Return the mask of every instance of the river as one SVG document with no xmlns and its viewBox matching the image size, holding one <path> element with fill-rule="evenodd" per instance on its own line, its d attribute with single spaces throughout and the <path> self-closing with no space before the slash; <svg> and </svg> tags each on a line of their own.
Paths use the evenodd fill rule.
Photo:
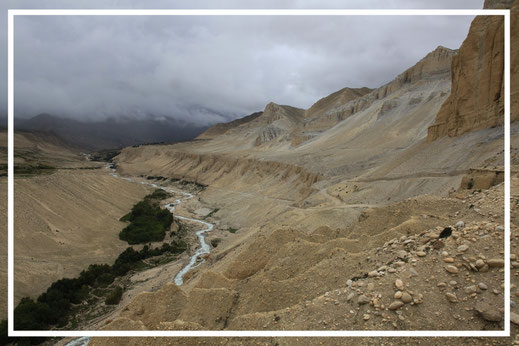
<svg viewBox="0 0 519 346">
<path fill-rule="evenodd" d="M 210 253 L 210 247 L 205 240 L 207 233 L 213 230 L 214 224 L 202 220 L 178 215 L 174 215 L 174 218 L 186 221 L 191 221 L 205 226 L 200 230 L 196 232 L 197 237 L 200 243 L 200 246 L 190 258 L 188 264 L 183 267 L 176 275 L 173 281 L 178 286 L 182 285 L 185 274 L 205 261 L 204 259 L 199 261 L 202 255 Z M 182 201 L 190 199 L 194 197 L 191 193 L 180 191 L 154 183 L 145 181 L 137 182 L 131 178 L 126 177 L 122 177 L 116 173 L 115 169 L 108 167 L 111 176 L 131 182 L 138 183 L 156 188 L 160 188 L 169 193 L 179 194 L 185 197 L 184 198 L 178 199 L 174 202 L 166 204 L 165 207 L 167 209 L 173 214 L 176 207 L 180 205 Z M 87 346 L 90 340 L 90 337 L 80 337 L 82 338 L 75 339 L 65 345 L 66 346 Z"/>
</svg>

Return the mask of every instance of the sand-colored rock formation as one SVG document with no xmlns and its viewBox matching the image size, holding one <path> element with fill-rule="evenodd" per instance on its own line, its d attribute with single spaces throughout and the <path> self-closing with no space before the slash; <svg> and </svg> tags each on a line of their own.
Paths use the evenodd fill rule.
<svg viewBox="0 0 519 346">
<path fill-rule="evenodd" d="M 118 235 L 123 225 L 118 219 L 129 211 L 132 205 L 148 193 L 149 189 L 141 185 L 135 184 L 110 176 L 102 164 L 89 162 L 83 157 L 65 147 L 64 143 L 49 133 L 15 132 L 15 167 L 35 166 L 39 163 L 49 165 L 56 168 L 50 171 L 24 175 L 15 173 L 14 187 L 15 213 L 14 225 L 15 259 L 15 305 L 23 296 L 38 297 L 52 282 L 65 277 L 74 277 L 93 263 L 111 263 L 127 247 L 127 243 L 119 240 Z M 0 233 L 0 241 L 3 245 L 0 251 L 0 273 L 2 278 L 7 278 L 7 231 Z M 7 225 L 7 177 L 2 177 L 0 182 L 1 194 L 5 197 L 0 204 L 0 220 L 3 225 Z M 0 318 L 5 318 L 7 311 L 5 295 L 0 304 Z M 7 279 L 0 280 L 0 292 L 6 294 Z M 1 143 L 7 143 L 5 131 L 0 133 Z M 4 146 L 0 162 L 6 162 Z"/>
<path fill-rule="evenodd" d="M 450 72 L 451 60 L 457 51 L 439 46 L 415 65 L 396 77 L 393 81 L 375 90 L 367 88 L 354 89 L 344 88 L 320 100 L 305 112 L 305 122 L 295 130 L 292 136 L 292 145 L 297 146 L 306 141 L 313 138 L 319 133 L 327 130 L 354 114 L 370 107 L 378 100 L 386 99 L 380 110 L 380 117 L 398 106 L 399 102 L 398 98 L 392 98 L 391 94 L 409 85 L 447 79 Z M 411 104 L 420 104 L 423 100 L 419 95 L 407 102 Z"/>
<path fill-rule="evenodd" d="M 240 158 L 226 154 L 210 154 L 188 153 L 180 151 L 171 150 L 167 147 L 157 146 L 144 146 L 139 148 L 125 148 L 117 158 L 118 169 L 121 173 L 131 175 L 158 175 L 196 181 L 217 188 L 226 188 L 230 190 L 239 191 L 255 192 L 266 197 L 281 198 L 295 202 L 305 198 L 314 191 L 312 185 L 320 179 L 320 175 L 307 172 L 304 168 L 276 161 L 266 161 L 249 158 Z"/>
<path fill-rule="evenodd" d="M 478 16 L 472 23 L 467 37 L 452 62 L 452 82 L 451 93 L 438 114 L 434 124 L 428 129 L 428 141 L 433 141 L 444 136 L 458 136 L 468 132 L 502 125 L 504 121 L 504 22 L 503 16 Z M 519 7 L 518 1 L 493 1 L 487 0 L 484 8 L 509 8 L 513 6 L 511 12 L 511 87 L 512 91 L 511 98 L 512 102 L 511 121 L 519 120 L 519 104 L 517 99 L 519 94 L 519 75 L 517 71 L 519 60 Z"/>
<path fill-rule="evenodd" d="M 479 194 L 472 194 L 469 190 L 453 199 L 424 196 L 381 208 L 367 209 L 354 227 L 334 230 L 324 227 L 311 231 L 284 227 L 273 231 L 266 230 L 246 239 L 237 251 L 229 253 L 219 260 L 204 264 L 180 289 L 166 286 L 154 293 L 141 294 L 121 315 L 122 319 L 116 319 L 104 328 L 108 330 L 142 323 L 146 328 L 157 329 L 187 325 L 190 329 L 273 330 L 323 329 L 327 330 L 368 329 L 499 329 L 503 319 L 501 311 L 503 273 L 499 270 L 502 256 L 498 254 L 503 244 L 502 209 L 494 200 L 503 198 L 503 183 Z M 436 246 L 440 232 L 444 226 L 458 224 L 454 231 L 454 236 L 441 241 L 442 247 Z M 389 307 L 396 301 L 401 302 L 396 311 Z M 456 302 L 449 300 L 450 292 L 456 292 Z M 156 306 L 162 301 L 167 308 Z M 445 315 L 446 310 L 457 313 Z M 213 250 L 216 257 L 220 248 Z M 395 286 L 395 280 L 403 281 Z"/>
<path fill-rule="evenodd" d="M 327 96 L 322 98 L 313 104 L 310 108 L 305 111 L 305 118 L 312 118 L 317 117 L 321 115 L 331 108 L 337 107 L 342 105 L 366 94 L 372 91 L 372 89 L 366 87 L 360 88 L 350 88 L 346 87 Z"/>
<path fill-rule="evenodd" d="M 260 116 L 264 112 L 257 112 L 247 116 L 225 123 L 218 123 L 212 126 L 205 131 L 196 138 L 205 140 L 214 138 L 225 133 L 229 130 L 238 126 L 246 123 L 255 119 Z"/>
</svg>

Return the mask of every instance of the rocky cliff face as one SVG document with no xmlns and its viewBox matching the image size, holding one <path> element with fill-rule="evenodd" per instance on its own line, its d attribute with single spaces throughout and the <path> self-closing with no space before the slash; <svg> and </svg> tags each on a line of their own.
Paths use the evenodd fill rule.
<svg viewBox="0 0 519 346">
<path fill-rule="evenodd" d="M 311 118 L 316 117 L 321 115 L 331 108 L 339 106 L 345 103 L 349 102 L 370 92 L 374 90 L 366 87 L 361 88 L 344 88 L 327 96 L 322 98 L 305 111 L 305 118 Z"/>
<path fill-rule="evenodd" d="M 452 58 L 457 52 L 440 45 L 417 63 L 399 75 L 392 81 L 374 90 L 366 88 L 356 89 L 343 89 L 315 103 L 311 108 L 306 111 L 304 124 L 292 133 L 292 146 L 297 146 L 314 137 L 319 133 L 325 131 L 347 118 L 370 107 L 379 100 L 388 99 L 381 112 L 381 116 L 397 106 L 394 101 L 392 95 L 406 87 L 418 83 L 425 83 L 448 79 L 450 72 Z"/>
<path fill-rule="evenodd" d="M 433 141 L 444 136 L 458 136 L 471 131 L 502 125 L 504 121 L 504 22 L 503 16 L 478 16 L 472 23 L 467 37 L 460 48 L 459 53 L 452 59 L 452 81 L 451 94 L 438 113 L 435 123 L 428 129 L 428 141 Z M 517 70 L 519 64 L 517 24 L 519 20 L 519 9 L 516 1 L 487 1 L 485 3 L 485 8 L 493 9 L 513 7 L 511 13 L 511 60 L 512 106 L 511 121 L 519 119 L 517 96 L 519 85 Z"/>
<path fill-rule="evenodd" d="M 256 112 L 241 118 L 237 119 L 230 122 L 224 123 L 218 123 L 212 126 L 196 138 L 198 139 L 211 139 L 223 134 L 230 130 L 253 120 L 257 118 L 263 114 L 263 112 Z"/>
</svg>

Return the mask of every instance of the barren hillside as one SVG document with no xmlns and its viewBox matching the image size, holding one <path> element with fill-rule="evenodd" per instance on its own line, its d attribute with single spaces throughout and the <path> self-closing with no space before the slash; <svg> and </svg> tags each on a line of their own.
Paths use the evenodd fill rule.
<svg viewBox="0 0 519 346">
<path fill-rule="evenodd" d="M 117 220 L 126 214 L 133 204 L 147 193 L 148 189 L 143 186 L 130 183 L 110 176 L 102 164 L 89 162 L 82 156 L 67 149 L 61 141 L 49 134 L 18 132 L 15 135 L 15 221 L 15 304 L 23 296 L 37 297 L 54 281 L 61 278 L 74 276 L 93 263 L 110 263 L 127 247 L 126 243 L 119 240 L 118 234 L 123 224 Z M 1 267 L 3 278 L 7 277 L 7 230 L 2 235 Z M 3 224 L 7 224 L 7 198 L 3 198 L 1 207 L 3 220 Z M 7 298 L 1 300 L 0 315 L 7 316 Z M 2 177 L 1 187 L 3 196 L 7 197 L 7 178 Z M 1 292 L 6 298 L 7 280 L 2 280 Z M 6 150 L 4 146 L 2 162 L 7 163 Z M 6 143 L 6 132 L 1 132 L 2 143 Z"/>
<path fill-rule="evenodd" d="M 470 55 L 500 60 L 500 24 L 495 20 L 477 18 L 459 52 L 440 46 L 386 85 L 374 90 L 343 89 L 319 101 L 307 111 L 271 104 L 257 118 L 215 135 L 209 140 L 170 146 L 127 148 L 116 158 L 120 174 L 194 179 L 209 186 L 198 198 L 185 205 L 186 212 L 208 205 L 218 209 L 210 218 L 218 226 L 213 237 L 222 238 L 205 262 L 191 272 L 182 286 L 166 285 L 156 292 L 139 294 L 105 329 L 231 329 L 294 329 L 483 330 L 503 328 L 503 230 L 503 129 L 499 122 L 500 98 L 487 99 L 484 112 L 465 111 L 452 125 L 460 131 L 435 131 L 450 104 L 462 105 L 467 96 L 458 90 L 475 90 L 463 85 L 468 70 L 473 71 L 474 65 L 462 63 Z M 519 147 L 518 124 L 512 123 L 512 146 Z M 515 190 L 519 183 L 514 165 L 512 186 Z M 516 213 L 513 209 L 512 231 L 517 232 Z M 227 226 L 239 229 L 235 235 L 226 234 Z M 501 76 L 492 73 L 492 84 L 499 84 Z M 512 154 L 513 165 L 519 164 L 515 149 Z M 478 89 L 493 92 L 484 85 Z M 492 117 L 495 121 L 487 122 L 484 117 Z M 94 344 L 108 342 L 99 338 Z M 485 78 L 470 79 L 483 83 Z M 518 13 L 513 10 L 514 23 Z"/>
</svg>

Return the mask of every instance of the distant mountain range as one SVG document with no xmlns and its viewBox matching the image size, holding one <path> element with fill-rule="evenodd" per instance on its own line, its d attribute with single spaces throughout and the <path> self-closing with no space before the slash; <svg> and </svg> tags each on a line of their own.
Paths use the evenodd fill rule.
<svg viewBox="0 0 519 346">
<path fill-rule="evenodd" d="M 151 116 L 139 119 L 123 118 L 94 121 L 89 122 L 55 116 L 50 114 L 43 113 L 29 119 L 16 118 L 15 125 L 16 130 L 35 131 L 52 133 L 74 148 L 89 151 L 124 147 L 133 145 L 164 142 L 172 143 L 190 140 L 196 137 L 206 130 L 206 126 L 195 125 L 181 120 L 167 117 L 155 117 Z"/>
</svg>

